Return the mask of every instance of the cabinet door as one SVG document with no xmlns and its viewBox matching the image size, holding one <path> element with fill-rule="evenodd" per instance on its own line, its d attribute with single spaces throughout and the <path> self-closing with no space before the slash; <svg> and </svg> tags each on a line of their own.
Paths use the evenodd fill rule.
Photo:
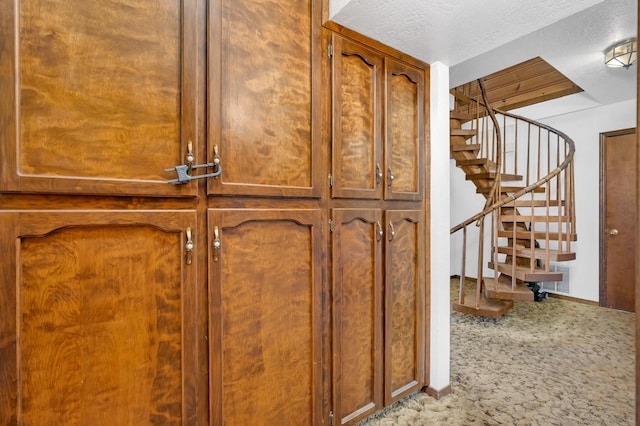
<svg viewBox="0 0 640 426">
<path fill-rule="evenodd" d="M 322 424 L 321 304 L 322 291 L 321 214 L 319 210 L 226 210 L 209 210 L 210 241 L 210 277 L 209 281 L 211 310 L 210 337 L 210 364 L 211 420 L 214 425 L 317 425 Z"/>
<path fill-rule="evenodd" d="M 321 162 L 321 105 L 320 81 L 321 77 L 320 2 L 313 0 L 213 0 L 209 6 L 210 19 L 209 28 L 209 152 L 212 157 L 218 156 L 223 174 L 209 182 L 209 193 L 214 194 L 230 194 L 268 196 L 316 197 L 320 196 Z"/>
<path fill-rule="evenodd" d="M 51 0 L 17 0 L 3 4 L 0 22 L 0 91 L 0 191 L 22 192 L 170 196 L 195 195 L 195 185 L 170 185 L 165 181 L 176 176 L 163 170 L 183 163 L 188 140 L 197 143 L 195 83 L 197 79 L 196 0 L 152 0 L 128 1 L 70 0 L 62 2 Z"/>
<path fill-rule="evenodd" d="M 175 425 L 192 423 L 195 418 L 198 367 L 196 335 L 195 256 L 191 265 L 186 262 L 186 227 L 195 228 L 195 213 L 190 211 L 138 212 L 55 211 L 51 212 L 0 212 L 0 264 L 0 396 L 0 424 L 86 424 L 97 425 L 168 424 Z"/>
<path fill-rule="evenodd" d="M 382 407 L 383 354 L 382 349 L 382 239 L 381 210 L 333 209 L 332 262 L 332 273 L 334 305 L 333 318 L 333 355 L 334 413 L 339 424 L 353 424 L 376 411 Z"/>
<path fill-rule="evenodd" d="M 386 94 L 385 145 L 385 178 L 386 186 L 384 198 L 394 200 L 421 200 L 423 196 L 423 191 L 425 171 L 424 158 L 424 107 L 425 103 L 424 86 L 424 71 L 385 57 Z"/>
<path fill-rule="evenodd" d="M 423 211 L 390 210 L 386 212 L 387 235 L 385 279 L 385 406 L 407 395 L 420 389 L 423 384 L 426 351 L 425 334 L 425 262 L 424 255 L 425 233 Z"/>
<path fill-rule="evenodd" d="M 333 103 L 332 170 L 333 179 L 332 196 L 336 198 L 359 198 L 382 199 L 382 125 L 381 118 L 383 83 L 383 61 L 381 55 L 360 45 L 333 34 L 333 86 L 332 91 Z"/>
</svg>

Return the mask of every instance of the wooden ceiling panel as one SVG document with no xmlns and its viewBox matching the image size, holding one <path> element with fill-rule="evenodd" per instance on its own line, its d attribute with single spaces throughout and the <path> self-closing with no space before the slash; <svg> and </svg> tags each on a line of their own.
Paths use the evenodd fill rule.
<svg viewBox="0 0 640 426">
<path fill-rule="evenodd" d="M 485 87 L 489 101 L 493 107 L 506 111 L 512 109 L 530 105 L 584 91 L 574 83 L 540 57 L 537 57 L 481 78 Z M 464 93 L 471 98 L 479 95 L 477 82 L 473 81 L 452 89 Z"/>
</svg>

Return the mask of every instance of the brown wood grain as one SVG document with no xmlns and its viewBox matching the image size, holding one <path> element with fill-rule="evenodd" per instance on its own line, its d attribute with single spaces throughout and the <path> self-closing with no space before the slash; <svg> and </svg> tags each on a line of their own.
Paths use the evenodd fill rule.
<svg viewBox="0 0 640 426">
<path fill-rule="evenodd" d="M 378 241 L 378 225 L 381 224 L 382 216 L 381 210 L 333 209 L 332 214 L 335 226 L 332 246 L 334 311 L 334 380 L 334 414 L 341 424 L 353 424 L 381 408 L 382 404 L 382 297 L 382 240 Z"/>
<path fill-rule="evenodd" d="M 378 171 L 382 172 L 382 130 L 381 125 L 383 66 L 381 55 L 358 44 L 349 41 L 338 36 L 333 36 L 334 57 L 333 62 L 333 128 L 332 171 L 334 178 L 332 196 L 346 198 L 369 198 L 380 199 L 382 195 L 382 179 L 377 179 L 376 175 Z"/>
<path fill-rule="evenodd" d="M 482 78 L 488 98 L 492 106 L 499 108 L 505 111 L 560 97 L 567 95 L 582 92 L 581 88 L 540 57 L 536 57 L 486 76 Z M 459 90 L 465 89 L 469 96 L 481 97 L 476 81 L 455 88 Z M 465 105 L 461 111 L 468 111 Z"/>
<path fill-rule="evenodd" d="M 218 253 L 211 253 L 211 304 L 212 308 L 211 361 L 212 424 L 301 425 L 319 424 L 322 415 L 320 398 L 322 386 L 320 374 L 321 337 L 320 286 L 320 210 L 258 211 L 211 210 L 209 218 L 210 228 L 217 226 L 222 246 Z"/>
<path fill-rule="evenodd" d="M 425 243 L 422 237 L 424 233 L 422 214 L 419 210 L 411 211 L 389 210 L 384 214 L 390 230 L 387 240 L 385 278 L 385 404 L 387 405 L 423 386 L 425 350 L 424 341 L 424 261 L 423 256 Z"/>
<path fill-rule="evenodd" d="M 421 175 L 424 162 L 423 158 L 424 154 L 424 75 L 422 71 L 396 61 L 386 57 L 385 62 L 386 84 L 386 145 L 385 178 L 385 198 L 396 200 L 421 200 L 423 195 L 423 187 Z"/>
<path fill-rule="evenodd" d="M 210 59 L 211 71 L 210 123 L 213 132 L 210 136 L 210 144 L 218 146 L 223 172 L 220 178 L 211 182 L 212 192 L 257 195 L 274 195 L 317 196 L 319 192 L 320 120 L 320 74 L 313 69 L 320 64 L 319 6 L 308 0 L 288 1 L 279 0 L 243 1 L 219 0 L 211 9 L 211 47 L 214 52 Z"/>
<path fill-rule="evenodd" d="M 602 187 L 601 226 L 601 268 L 602 276 L 600 284 L 602 306 L 635 312 L 635 263 L 637 223 L 637 203 L 636 196 L 630 196 L 627 186 L 620 183 L 630 180 L 634 181 L 638 173 L 636 161 L 637 151 L 637 140 L 635 128 L 622 131 L 605 133 L 601 137 Z M 618 235 L 610 234 L 614 229 Z"/>
<path fill-rule="evenodd" d="M 19 94 L 15 104 L 2 112 L 8 122 L 16 125 L 2 130 L 11 143 L 3 159 L 7 168 L 4 189 L 34 192 L 63 192 L 111 194 L 178 195 L 194 194 L 194 185 L 175 186 L 164 183 L 173 176 L 163 171 L 183 162 L 187 140 L 196 141 L 195 85 L 186 82 L 196 81 L 197 69 L 194 65 L 196 44 L 181 45 L 184 30 L 186 39 L 195 40 L 195 8 L 191 7 L 192 0 L 185 0 L 183 21 L 183 1 L 121 1 L 116 3 L 68 1 L 63 4 L 49 0 L 17 1 L 18 33 L 8 32 L 13 29 L 2 25 L 3 37 L 16 41 L 17 50 L 7 43 L 2 59 L 4 69 L 17 61 L 18 74 L 1 87 L 3 96 L 14 90 Z"/>
<path fill-rule="evenodd" d="M 0 376 L 14 379 L 3 383 L 3 390 L 14 395 L 15 405 L 5 413 L 20 424 L 104 424 L 108 423 L 127 424 L 152 423 L 181 424 L 195 415 L 195 397 L 196 357 L 185 348 L 195 347 L 194 275 L 184 265 L 184 228 L 193 225 L 193 212 L 150 213 L 130 212 L 47 212 L 1 213 L 2 219 L 16 224 L 8 230 L 19 241 L 16 250 L 6 251 L 6 255 L 16 258 L 20 266 L 7 262 L 16 295 L 15 304 L 2 311 L 2 323 L 11 323 L 8 318 L 18 318 L 13 330 L 5 330 Z M 12 346 L 17 357 L 15 363 L 4 349 Z"/>
</svg>

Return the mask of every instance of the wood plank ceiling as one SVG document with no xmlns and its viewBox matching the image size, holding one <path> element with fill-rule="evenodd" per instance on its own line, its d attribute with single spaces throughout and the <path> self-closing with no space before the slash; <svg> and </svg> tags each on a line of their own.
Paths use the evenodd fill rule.
<svg viewBox="0 0 640 426">
<path fill-rule="evenodd" d="M 540 57 L 537 57 L 524 62 L 486 76 L 482 78 L 490 102 L 493 107 L 505 111 L 565 96 L 584 91 L 581 88 Z M 473 81 L 452 89 L 474 98 L 479 95 L 477 81 Z"/>
</svg>

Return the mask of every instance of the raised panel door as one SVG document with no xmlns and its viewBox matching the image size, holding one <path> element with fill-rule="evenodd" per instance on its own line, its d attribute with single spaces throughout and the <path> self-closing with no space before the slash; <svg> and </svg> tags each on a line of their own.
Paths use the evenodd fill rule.
<svg viewBox="0 0 640 426">
<path fill-rule="evenodd" d="M 198 389 L 196 348 L 195 259 L 188 265 L 186 228 L 195 228 L 195 211 L 150 212 L 114 211 L 0 212 L 1 238 L 0 336 L 0 424 L 85 424 L 89 425 L 136 424 L 188 424 L 196 418 L 196 394 Z"/>
<path fill-rule="evenodd" d="M 421 388 L 423 384 L 426 352 L 425 331 L 425 295 L 424 258 L 425 236 L 423 212 L 418 210 L 387 210 L 385 214 L 387 225 L 387 238 L 385 258 L 385 381 L 385 406 Z"/>
<path fill-rule="evenodd" d="M 321 162 L 321 143 L 320 42 L 320 2 L 309 0 L 292 1 L 282 0 L 214 0 L 209 6 L 209 95 L 208 100 L 209 122 L 209 153 L 212 158 L 216 157 L 222 168 L 222 174 L 209 182 L 209 193 L 269 196 L 316 197 L 320 196 Z"/>
<path fill-rule="evenodd" d="M 209 265 L 209 283 L 211 313 L 210 340 L 210 365 L 211 423 L 217 425 L 318 425 L 322 423 L 322 287 L 321 210 L 229 209 L 214 209 L 209 211 L 210 246 Z"/>
<path fill-rule="evenodd" d="M 332 237 L 333 327 L 333 376 L 334 414 L 337 422 L 342 425 L 353 424 L 382 408 L 383 359 L 382 272 L 382 214 L 380 209 L 332 209 L 334 227 Z"/>
<path fill-rule="evenodd" d="M 195 185 L 169 185 L 166 180 L 177 177 L 163 170 L 183 163 L 189 140 L 197 147 L 196 115 L 197 45 L 196 4 L 194 0 L 151 0 L 106 2 L 95 0 L 18 0 L 4 4 L 0 22 L 0 88 L 0 191 L 9 192 L 172 196 L 195 195 Z"/>
<path fill-rule="evenodd" d="M 334 34 L 332 39 L 333 53 L 332 91 L 333 103 L 332 168 L 333 181 L 332 194 L 333 198 L 358 198 L 381 199 L 383 190 L 382 179 L 382 123 L 381 119 L 383 84 L 383 60 L 380 54 Z"/>
<path fill-rule="evenodd" d="M 385 61 L 386 107 L 385 116 L 385 198 L 391 200 L 421 200 L 423 196 L 425 169 L 424 161 L 425 139 L 424 131 L 425 85 L 423 71 L 387 57 Z"/>
</svg>

